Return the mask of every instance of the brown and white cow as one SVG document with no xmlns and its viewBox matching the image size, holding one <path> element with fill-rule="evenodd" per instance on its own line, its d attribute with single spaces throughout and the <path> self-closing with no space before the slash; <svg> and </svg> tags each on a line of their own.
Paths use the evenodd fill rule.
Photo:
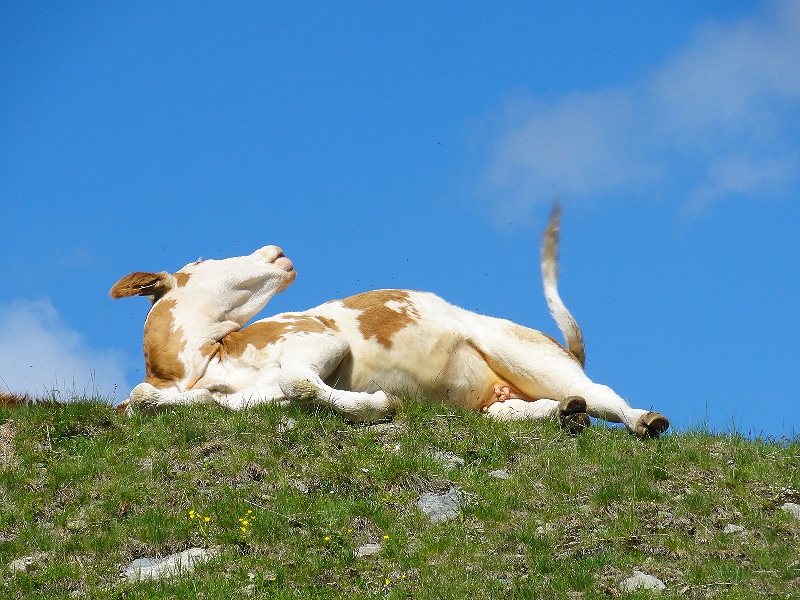
<svg viewBox="0 0 800 600">
<path fill-rule="evenodd" d="M 365 422 L 388 418 L 399 405 L 397 390 L 505 419 L 558 417 L 567 429 L 576 430 L 589 425 L 588 415 L 623 424 L 640 438 L 658 437 L 670 424 L 662 414 L 634 408 L 608 387 L 592 382 L 584 373 L 585 350 L 581 331 L 557 292 L 557 250 L 560 210 L 555 207 L 544 237 L 542 268 L 545 295 L 550 311 L 566 339 L 566 348 L 547 335 L 509 321 L 476 314 L 452 305 L 430 293 L 402 290 L 376 290 L 332 301 L 307 311 L 281 314 L 246 325 L 275 295 L 289 286 L 297 276 L 292 263 L 277 246 L 266 246 L 247 256 L 193 262 L 173 274 L 135 272 L 120 279 L 110 291 L 111 297 L 147 296 L 153 302 L 144 326 L 145 381 L 132 390 L 126 408 L 155 411 L 176 405 L 215 402 L 234 410 L 264 402 L 295 403 L 328 407 L 350 421 Z"/>
</svg>

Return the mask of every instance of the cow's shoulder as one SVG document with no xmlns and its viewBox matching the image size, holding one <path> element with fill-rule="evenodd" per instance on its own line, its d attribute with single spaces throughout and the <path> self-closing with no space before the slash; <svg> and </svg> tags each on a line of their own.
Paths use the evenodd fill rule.
<svg viewBox="0 0 800 600">
<path fill-rule="evenodd" d="M 333 301 L 324 306 L 335 306 L 345 308 L 350 315 L 354 318 L 361 336 L 365 339 L 375 341 L 382 346 L 388 349 L 392 347 L 396 335 L 400 332 L 419 323 L 422 319 L 420 308 L 418 304 L 422 293 L 408 290 L 392 289 L 382 289 L 362 293 L 339 300 Z"/>
<path fill-rule="evenodd" d="M 286 313 L 267 319 L 257 321 L 238 331 L 229 334 L 220 340 L 221 350 L 225 358 L 239 358 L 250 348 L 257 350 L 264 350 L 283 341 L 289 336 L 339 332 L 339 328 L 334 318 L 310 313 Z"/>
</svg>

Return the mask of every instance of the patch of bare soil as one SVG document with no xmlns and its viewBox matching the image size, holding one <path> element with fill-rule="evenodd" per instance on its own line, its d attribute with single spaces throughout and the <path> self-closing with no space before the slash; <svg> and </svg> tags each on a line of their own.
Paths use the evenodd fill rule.
<svg viewBox="0 0 800 600">
<path fill-rule="evenodd" d="M 14 448 L 14 443 L 15 425 L 13 420 L 10 420 L 0 426 L 0 468 L 2 468 L 13 463 L 15 455 Z"/>
</svg>

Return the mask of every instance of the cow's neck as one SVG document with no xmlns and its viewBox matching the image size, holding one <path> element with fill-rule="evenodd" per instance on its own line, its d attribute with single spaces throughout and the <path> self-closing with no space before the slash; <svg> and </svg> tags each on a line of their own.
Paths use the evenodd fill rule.
<svg viewBox="0 0 800 600">
<path fill-rule="evenodd" d="M 144 352 L 146 372 L 145 381 L 158 388 L 176 388 L 182 391 L 189 389 L 202 377 L 209 362 L 216 352 L 219 340 L 228 334 L 239 329 L 239 325 L 231 321 L 215 321 L 201 310 L 179 306 L 174 299 L 162 299 L 153 306 L 145 322 L 144 339 Z"/>
</svg>

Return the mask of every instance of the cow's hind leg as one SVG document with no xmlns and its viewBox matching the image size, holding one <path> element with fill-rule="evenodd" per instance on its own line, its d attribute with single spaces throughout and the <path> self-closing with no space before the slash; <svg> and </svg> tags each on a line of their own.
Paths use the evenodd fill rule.
<svg viewBox="0 0 800 600">
<path fill-rule="evenodd" d="M 587 412 L 590 416 L 610 422 L 623 423 L 630 432 L 640 438 L 658 438 L 669 426 L 669 422 L 662 414 L 632 407 L 609 387 L 590 380 L 583 371 L 581 364 L 556 342 L 537 332 L 512 324 L 506 324 L 504 332 L 500 326 L 497 332 L 490 332 L 478 348 L 494 372 L 530 398 L 551 398 L 562 402 L 575 395 L 585 400 Z M 534 405 L 544 400 L 537 400 Z"/>
<path fill-rule="evenodd" d="M 484 409 L 484 413 L 491 417 L 503 420 L 535 419 L 558 418 L 559 422 L 564 429 L 570 433 L 577 433 L 590 425 L 590 421 L 585 400 L 577 396 L 572 396 L 560 401 L 545 399 L 532 401 L 519 398 L 511 398 L 495 402 Z"/>
<path fill-rule="evenodd" d="M 628 403 L 607 386 L 594 383 L 584 376 L 583 381 L 577 382 L 572 389 L 572 393 L 579 394 L 587 399 L 588 412 L 591 416 L 611 422 L 623 423 L 629 432 L 641 439 L 657 438 L 669 428 L 669 421 L 661 413 L 631 407 Z"/>
<path fill-rule="evenodd" d="M 657 438 L 670 427 L 668 419 L 658 412 L 650 411 L 637 420 L 635 435 L 641 439 Z"/>
<path fill-rule="evenodd" d="M 590 419 L 587 410 L 587 403 L 581 396 L 571 396 L 559 402 L 559 419 L 562 427 L 570 433 L 577 433 L 584 429 L 590 425 Z"/>
</svg>

